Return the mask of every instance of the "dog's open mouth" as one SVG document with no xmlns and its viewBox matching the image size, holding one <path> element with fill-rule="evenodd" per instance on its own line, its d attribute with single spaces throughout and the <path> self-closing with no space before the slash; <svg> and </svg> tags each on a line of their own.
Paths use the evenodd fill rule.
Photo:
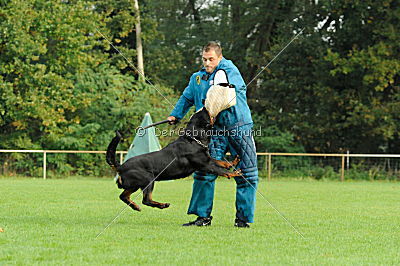
<svg viewBox="0 0 400 266">
<path fill-rule="evenodd" d="M 210 115 L 210 124 L 213 125 L 214 125 L 216 118 Z"/>
<path fill-rule="evenodd" d="M 207 112 L 208 116 L 209 114 L 210 120 L 210 124 L 213 125 L 214 125 L 215 121 L 216 121 L 216 117 L 212 116 L 208 110 L 204 107 L 203 107 Z"/>
</svg>

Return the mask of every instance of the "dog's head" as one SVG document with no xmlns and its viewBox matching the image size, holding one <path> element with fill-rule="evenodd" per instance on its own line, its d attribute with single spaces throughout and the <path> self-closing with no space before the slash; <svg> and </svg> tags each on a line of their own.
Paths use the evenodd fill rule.
<svg viewBox="0 0 400 266">
<path fill-rule="evenodd" d="M 212 129 L 214 123 L 214 119 L 211 117 L 209 113 L 205 107 L 203 107 L 194 114 L 191 117 L 186 128 L 186 130 L 198 135 L 198 136 L 202 136 L 199 134 L 203 134 Z"/>
<path fill-rule="evenodd" d="M 210 127 L 210 126 L 212 127 L 214 122 L 208 111 L 205 107 L 203 107 L 200 109 L 195 113 L 191 116 L 189 123 L 193 123 L 193 124 L 197 125 L 202 128 Z"/>
</svg>

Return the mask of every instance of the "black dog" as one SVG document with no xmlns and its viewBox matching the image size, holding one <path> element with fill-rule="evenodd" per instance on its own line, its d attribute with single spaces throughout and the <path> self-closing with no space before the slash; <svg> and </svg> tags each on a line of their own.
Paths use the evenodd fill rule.
<svg viewBox="0 0 400 266">
<path fill-rule="evenodd" d="M 182 136 L 159 151 L 148 153 L 131 158 L 121 165 L 117 162 L 115 155 L 117 146 L 121 138 L 119 131 L 108 146 L 106 157 L 106 161 L 112 168 L 116 170 L 119 176 L 117 181 L 118 187 L 124 189 L 120 197 L 121 200 L 130 206 L 134 210 L 140 211 L 140 207 L 130 199 L 130 195 L 139 189 L 143 190 L 142 204 L 162 209 L 169 207 L 170 203 L 160 203 L 152 200 L 152 193 L 154 186 L 154 181 L 171 180 L 187 177 L 196 171 L 202 171 L 230 178 L 242 175 L 241 171 L 237 170 L 233 172 L 227 171 L 232 167 L 238 165 L 239 159 L 237 156 L 233 162 L 220 161 L 211 158 L 208 149 L 208 145 L 211 139 L 210 132 L 212 126 L 210 116 L 207 109 L 203 108 L 192 116 Z"/>
</svg>

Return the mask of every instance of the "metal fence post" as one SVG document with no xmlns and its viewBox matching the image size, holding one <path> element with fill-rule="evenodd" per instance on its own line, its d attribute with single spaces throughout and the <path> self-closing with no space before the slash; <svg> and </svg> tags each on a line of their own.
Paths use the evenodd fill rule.
<svg viewBox="0 0 400 266">
<path fill-rule="evenodd" d="M 345 155 L 342 155 L 342 163 L 341 176 L 341 180 L 343 183 L 344 179 L 345 164 Z"/>
<path fill-rule="evenodd" d="M 267 173 L 269 167 L 268 166 L 268 156 L 266 155 L 264 169 Z"/>
<path fill-rule="evenodd" d="M 268 181 L 271 181 L 271 170 L 272 162 L 271 164 L 272 159 L 271 158 L 271 153 L 269 153 L 268 156 Z"/>
<path fill-rule="evenodd" d="M 47 155 L 46 151 L 43 151 L 43 179 L 46 179 L 46 174 L 47 168 L 46 170 L 47 166 L 46 162 L 47 158 L 46 159 Z"/>
</svg>

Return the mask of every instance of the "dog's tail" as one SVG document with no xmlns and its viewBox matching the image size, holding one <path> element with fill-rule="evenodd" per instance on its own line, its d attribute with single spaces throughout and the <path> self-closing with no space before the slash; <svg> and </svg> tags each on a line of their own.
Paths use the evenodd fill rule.
<svg viewBox="0 0 400 266">
<path fill-rule="evenodd" d="M 117 129 L 116 134 L 116 135 L 112 140 L 109 145 L 107 149 L 106 156 L 106 160 L 109 165 L 115 170 L 117 171 L 117 169 L 120 165 L 120 164 L 116 159 L 116 149 L 122 137 L 119 131 Z"/>
</svg>

